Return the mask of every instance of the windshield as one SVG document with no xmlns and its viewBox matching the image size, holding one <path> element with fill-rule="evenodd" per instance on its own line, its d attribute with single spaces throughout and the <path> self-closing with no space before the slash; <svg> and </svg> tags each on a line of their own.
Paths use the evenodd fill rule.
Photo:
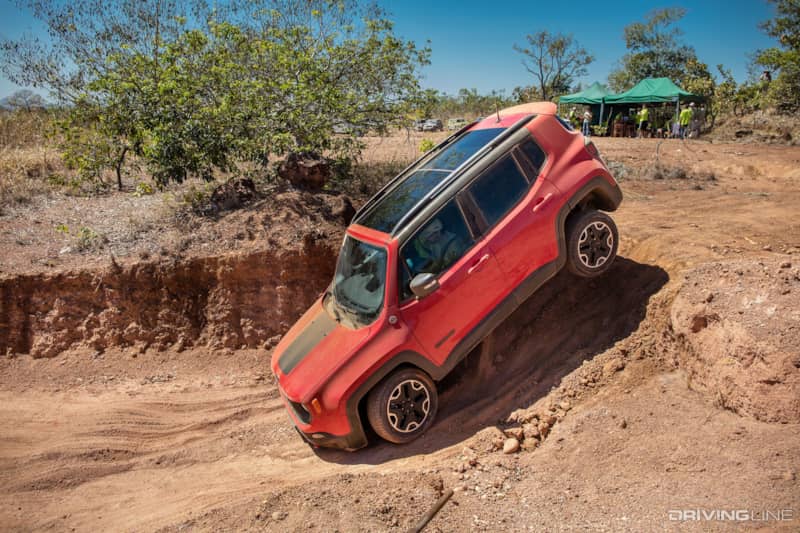
<svg viewBox="0 0 800 533">
<path fill-rule="evenodd" d="M 362 242 L 347 235 L 344 242 L 338 261 L 332 289 L 332 294 L 337 305 L 361 323 L 368 324 L 375 320 L 379 314 L 383 304 L 387 264 L 387 255 L 385 249 Z"/>
</svg>

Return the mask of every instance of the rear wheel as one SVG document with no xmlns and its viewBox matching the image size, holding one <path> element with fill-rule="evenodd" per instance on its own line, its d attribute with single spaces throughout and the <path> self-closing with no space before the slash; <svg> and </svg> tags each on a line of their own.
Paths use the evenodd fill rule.
<svg viewBox="0 0 800 533">
<path fill-rule="evenodd" d="M 438 409 L 438 398 L 435 385 L 429 376 L 417 368 L 407 368 L 392 373 L 369 393 L 367 401 L 367 417 L 372 427 L 379 436 L 388 441 L 399 444 L 410 442 L 420 436 L 432 423 Z"/>
<path fill-rule="evenodd" d="M 567 266 L 572 273 L 584 277 L 593 277 L 601 275 L 609 269 L 616 255 L 618 247 L 618 232 L 614 221 L 605 213 L 594 210 L 588 210 L 575 216 L 568 226 L 566 238 L 568 250 Z"/>
</svg>

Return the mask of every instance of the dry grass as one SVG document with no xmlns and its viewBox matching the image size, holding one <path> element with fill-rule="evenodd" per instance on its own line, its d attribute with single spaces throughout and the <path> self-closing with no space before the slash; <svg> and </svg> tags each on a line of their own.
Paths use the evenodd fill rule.
<svg viewBox="0 0 800 533">
<path fill-rule="evenodd" d="M 401 163 L 408 164 L 420 156 L 420 145 L 424 139 L 431 139 L 436 145 L 448 136 L 448 132 L 417 132 L 402 130 L 389 137 L 367 137 L 363 139 L 366 146 L 362 154 L 362 163 Z"/>
<path fill-rule="evenodd" d="M 35 148 L 45 143 L 47 133 L 54 131 L 54 124 L 55 114 L 45 110 L 26 111 L 22 110 L 13 112 L 0 110 L 0 148 L 4 149 L 11 148 Z"/>
<path fill-rule="evenodd" d="M 402 130 L 387 137 L 366 137 L 362 139 L 365 146 L 360 158 L 353 166 L 346 176 L 337 178 L 333 184 L 334 188 L 342 191 L 351 196 L 356 203 L 363 201 L 370 197 L 384 184 L 399 173 L 412 162 L 421 156 L 420 147 L 423 140 L 428 139 L 437 144 L 448 136 L 447 132 L 424 133 Z"/>
<path fill-rule="evenodd" d="M 55 151 L 44 146 L 30 148 L 5 148 L 0 150 L 0 208 L 21 204 L 29 203 L 34 197 L 47 193 L 53 189 L 53 178 L 65 175 L 66 170 L 61 159 Z"/>
</svg>

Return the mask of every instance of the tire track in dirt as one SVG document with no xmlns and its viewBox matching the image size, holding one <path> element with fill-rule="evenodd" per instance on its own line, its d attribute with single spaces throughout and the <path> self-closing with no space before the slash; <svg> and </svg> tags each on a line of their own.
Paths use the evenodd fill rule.
<svg viewBox="0 0 800 533">
<path fill-rule="evenodd" d="M 418 470 L 422 455 L 428 468 L 456 455 L 465 439 L 548 393 L 551 386 L 575 368 L 636 328 L 644 315 L 646 300 L 668 279 L 661 269 L 621 258 L 611 283 L 579 280 L 563 272 L 523 306 L 499 329 L 496 356 L 488 373 L 474 372 L 479 363 L 473 353 L 454 376 L 442 384 L 443 414 L 431 432 L 404 448 L 379 443 L 357 454 L 323 450 L 314 453 L 294 432 L 273 385 L 178 392 L 154 385 L 145 398 L 112 391 L 95 396 L 79 392 L 52 398 L 33 393 L 25 400 L 0 397 L 0 405 L 23 406 L 19 408 L 0 407 L 0 415 L 13 428 L 0 438 L 0 475 L 3 485 L 0 508 L 18 519 L 10 523 L 24 529 L 68 525 L 82 529 L 148 529 L 174 525 L 181 517 L 196 516 L 220 507 L 242 504 L 266 488 L 291 487 L 353 471 L 393 473 Z M 579 326 L 565 327 L 560 318 L 571 314 Z M 582 335 L 595 330 L 603 334 Z"/>
<path fill-rule="evenodd" d="M 0 511 L 10 529 L 31 529 L 75 527 L 79 530 L 147 530 L 172 525 L 182 517 L 194 516 L 224 506 L 240 504 L 266 488 L 295 486 L 359 469 L 340 460 L 352 455 L 333 451 L 317 455 L 295 434 L 272 383 L 263 388 L 241 388 L 184 392 L 153 391 L 146 400 L 114 392 L 97 395 L 74 393 L 51 399 L 40 394 L 15 395 L 13 409 L 8 393 L 0 393 L 0 416 L 10 428 L 0 438 Z M 401 460 L 380 470 L 415 470 L 415 463 Z"/>
</svg>

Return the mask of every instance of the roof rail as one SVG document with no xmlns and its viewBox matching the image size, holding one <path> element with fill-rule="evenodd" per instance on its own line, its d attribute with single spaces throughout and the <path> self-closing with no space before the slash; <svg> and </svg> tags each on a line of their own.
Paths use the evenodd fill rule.
<svg viewBox="0 0 800 533">
<path fill-rule="evenodd" d="M 405 225 L 406 222 L 418 214 L 424 206 L 436 197 L 445 188 L 453 182 L 462 174 L 482 157 L 507 139 L 524 126 L 537 115 L 532 115 L 525 116 L 516 122 L 471 156 L 455 169 L 446 177 L 432 189 L 399 220 L 390 233 L 391 235 L 395 235 L 398 230 Z"/>
<path fill-rule="evenodd" d="M 418 165 L 424 160 L 429 158 L 438 153 L 444 148 L 455 140 L 458 136 L 479 122 L 476 120 L 466 125 L 448 137 L 432 149 L 421 156 L 409 165 L 387 183 L 356 212 L 352 220 L 357 221 L 361 215 L 365 213 L 371 208 L 384 196 L 388 193 L 390 188 L 399 180 L 405 176 L 410 170 Z"/>
</svg>

